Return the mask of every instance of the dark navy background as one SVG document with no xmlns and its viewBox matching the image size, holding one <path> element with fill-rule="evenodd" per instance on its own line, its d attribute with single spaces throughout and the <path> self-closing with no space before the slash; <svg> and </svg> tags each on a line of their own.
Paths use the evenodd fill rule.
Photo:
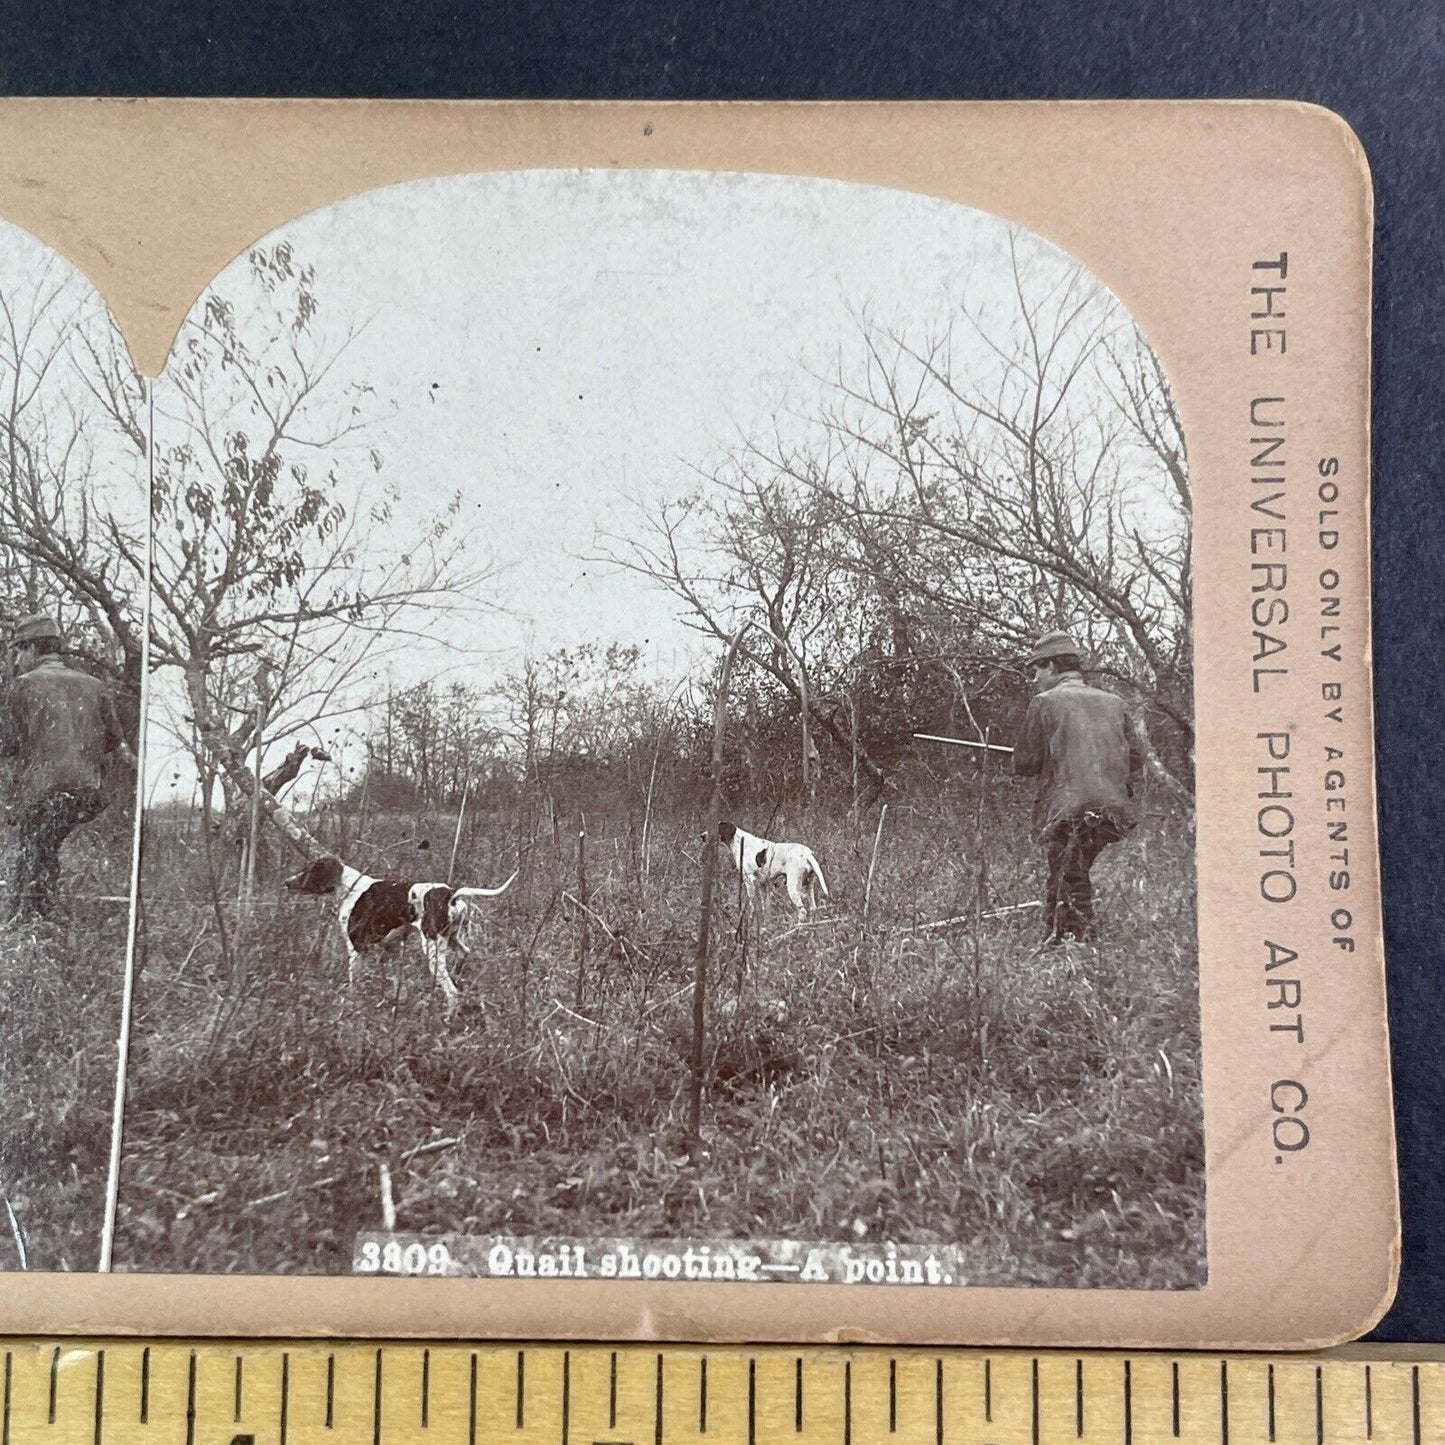
<svg viewBox="0 0 1445 1445">
<path fill-rule="evenodd" d="M 1387 930 L 1404 1211 L 1404 1266 L 1398 1302 L 1378 1333 L 1389 1340 L 1445 1340 L 1445 1189 L 1438 1143 L 1445 1114 L 1445 964 L 1440 941 L 1444 806 L 1440 611 L 1445 600 L 1440 342 L 1445 323 L 1442 121 L 1445 105 L 1445 7 L 1432 0 L 1277 0 L 1135 0 L 985 0 L 973 6 L 926 0 L 875 6 L 850 0 L 739 0 L 723 7 L 631 3 L 371 3 L 324 0 L 226 4 L 0 0 L 0 93 L 107 94 L 713 98 L 978 98 L 1259 96 L 1307 99 L 1338 110 L 1360 135 L 1373 167 L 1377 201 L 1374 490 L 1375 636 Z M 1259 188 L 1272 185 L 1271 156 L 1256 159 Z"/>
</svg>

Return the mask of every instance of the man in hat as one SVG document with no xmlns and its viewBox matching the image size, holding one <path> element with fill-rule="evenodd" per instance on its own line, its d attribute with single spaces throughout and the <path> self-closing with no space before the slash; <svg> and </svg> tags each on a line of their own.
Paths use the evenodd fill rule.
<svg viewBox="0 0 1445 1445">
<path fill-rule="evenodd" d="M 1046 899 L 1047 943 L 1092 936 L 1094 926 L 1091 869 L 1100 852 L 1134 827 L 1133 794 L 1144 761 L 1138 735 L 1123 701 L 1117 695 L 1088 686 L 1082 677 L 1079 645 L 1069 633 L 1049 632 L 1040 638 L 1025 660 L 1036 688 L 1012 757 L 1016 774 L 1039 778 L 1033 817 L 1035 833 L 1045 851 L 1048 877 Z"/>
<path fill-rule="evenodd" d="M 102 681 L 64 665 L 60 658 L 61 632 L 55 618 L 39 614 L 23 618 L 11 636 L 16 670 L 0 711 L 0 755 L 14 760 L 11 803 L 20 834 L 13 902 L 15 915 L 55 916 L 60 904 L 60 847 L 76 826 L 96 816 L 105 807 L 104 776 L 108 754 L 118 754 L 133 767 L 136 761 L 118 721 L 110 691 Z"/>
</svg>

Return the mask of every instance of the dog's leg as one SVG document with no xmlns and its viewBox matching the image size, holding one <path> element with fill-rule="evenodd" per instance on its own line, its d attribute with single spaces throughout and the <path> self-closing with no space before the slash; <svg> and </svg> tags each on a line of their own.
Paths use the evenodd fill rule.
<svg viewBox="0 0 1445 1445">
<path fill-rule="evenodd" d="M 809 914 L 808 900 L 803 887 L 810 875 L 794 867 L 790 867 L 786 874 L 786 884 L 789 897 L 795 909 L 797 922 L 800 926 L 806 922 Z"/>
<path fill-rule="evenodd" d="M 424 946 L 429 971 L 435 986 L 440 987 L 445 999 L 445 1013 L 448 1020 L 453 1016 L 459 1004 L 460 994 L 447 968 L 445 956 L 447 945 L 443 939 L 425 939 Z"/>
<path fill-rule="evenodd" d="M 358 983 L 360 972 L 361 957 L 348 936 L 345 939 L 347 954 L 348 987 L 354 991 Z"/>
</svg>

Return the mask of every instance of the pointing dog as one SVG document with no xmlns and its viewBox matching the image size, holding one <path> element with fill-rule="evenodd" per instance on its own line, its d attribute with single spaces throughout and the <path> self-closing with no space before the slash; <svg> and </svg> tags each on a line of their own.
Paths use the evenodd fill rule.
<svg viewBox="0 0 1445 1445">
<path fill-rule="evenodd" d="M 743 880 L 749 908 L 757 907 L 761 888 L 779 879 L 785 879 L 789 897 L 796 910 L 799 924 L 806 922 L 809 912 L 818 906 L 818 891 L 825 899 L 830 896 L 818 860 L 807 845 L 795 842 L 774 842 L 749 833 L 730 822 L 721 822 L 718 830 L 717 843 L 728 850 Z"/>
<path fill-rule="evenodd" d="M 454 1013 L 461 998 L 447 964 L 468 954 L 472 899 L 496 897 L 506 891 L 518 875 L 514 873 L 500 888 L 452 888 L 445 884 L 372 877 L 346 865 L 333 854 L 314 859 L 305 869 L 283 881 L 289 891 L 314 895 L 340 894 L 338 921 L 347 949 L 349 982 L 355 985 L 362 953 L 415 931 L 422 943 L 430 975 L 444 995 L 447 1018 Z"/>
</svg>

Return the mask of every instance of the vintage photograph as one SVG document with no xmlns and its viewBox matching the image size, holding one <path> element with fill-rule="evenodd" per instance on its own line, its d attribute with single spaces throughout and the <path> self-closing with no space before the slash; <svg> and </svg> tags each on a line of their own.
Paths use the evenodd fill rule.
<svg viewBox="0 0 1445 1445">
<path fill-rule="evenodd" d="M 5 997 L 0 1012 L 0 1068 L 6 1119 L 0 1134 L 0 1270 L 94 1270 L 101 1261 L 135 845 L 136 761 L 141 704 L 148 425 L 143 384 L 107 309 L 87 280 L 52 250 L 20 229 L 0 224 L 0 637 L 5 649 L 0 721 L 0 902 L 5 923 L 0 952 Z"/>
<path fill-rule="evenodd" d="M 114 1242 L 116 1269 L 200 1273 L 582 1273 L 629 1254 L 698 1262 L 761 1260 L 762 1277 L 854 1280 L 1151 1290 L 1196 1289 L 1207 1279 L 1194 834 L 1191 504 L 1187 442 L 1165 368 L 1121 299 L 1075 258 L 1007 219 L 910 192 L 803 177 L 622 169 L 497 172 L 406 183 L 333 204 L 255 242 L 195 302 L 154 391 L 154 437 L 138 422 L 136 382 L 97 316 L 42 324 L 32 363 L 6 296 L 10 468 L 39 490 L 0 531 L 6 594 L 22 647 L 58 642 L 118 697 L 114 758 L 124 762 L 139 671 L 135 531 L 116 498 L 153 457 L 148 703 L 136 982 Z M 118 940 L 77 960 L 15 933 L 35 1005 L 6 1011 L 18 1058 L 81 1011 L 96 1047 L 36 1077 L 36 1140 L 0 1166 L 43 1234 L 100 1199 L 99 1174 L 65 1174 L 55 1121 L 104 1154 L 105 1058 L 125 908 L 88 897 L 124 893 L 130 839 L 118 804 L 78 830 L 61 854 L 72 919 Z M 40 1195 L 23 1160 L 49 1161 Z"/>
</svg>

